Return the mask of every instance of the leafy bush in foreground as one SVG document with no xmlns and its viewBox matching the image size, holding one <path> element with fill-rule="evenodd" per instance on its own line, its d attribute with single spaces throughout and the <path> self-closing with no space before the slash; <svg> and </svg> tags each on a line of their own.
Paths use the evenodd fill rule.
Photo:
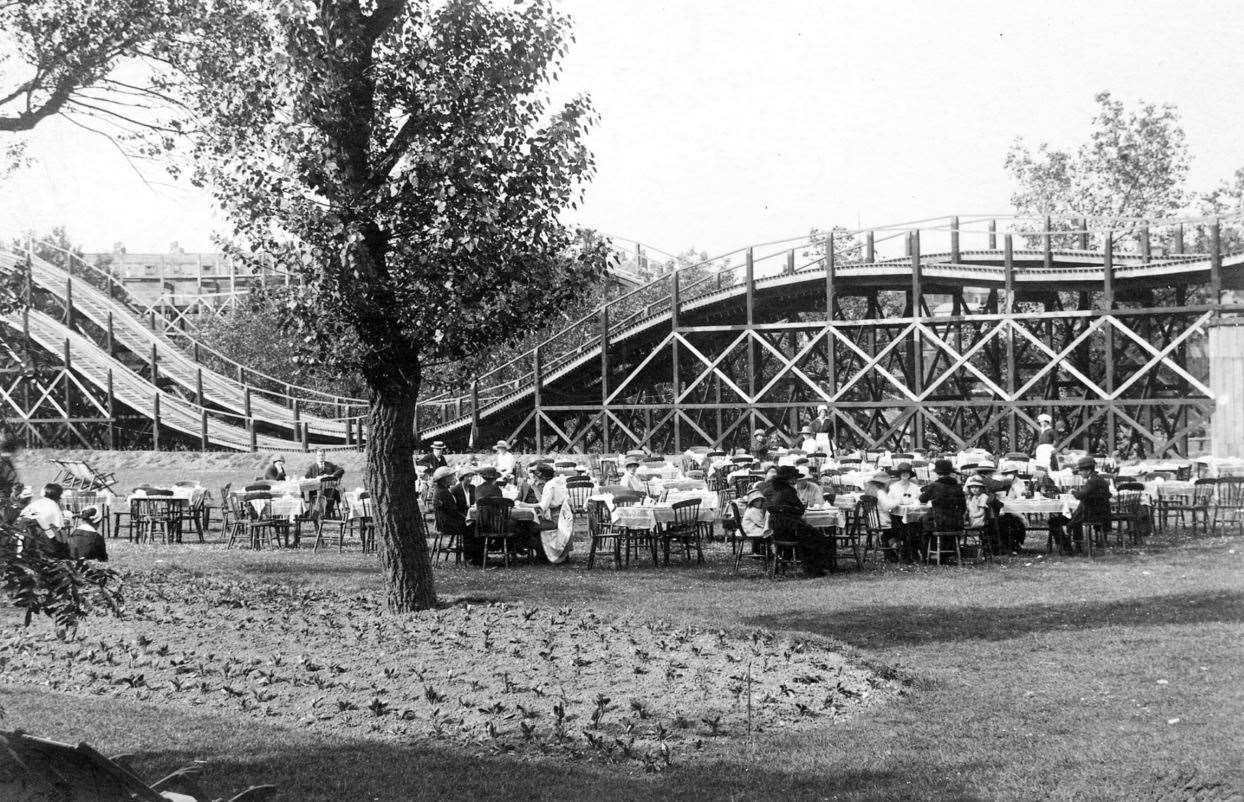
<svg viewBox="0 0 1244 802">
<path fill-rule="evenodd" d="M 80 619 L 96 611 L 110 612 L 120 616 L 122 608 L 121 579 L 115 570 L 91 564 L 84 560 L 54 557 L 43 545 L 48 539 L 38 532 L 27 539 L 33 546 L 19 550 L 20 529 L 8 524 L 0 524 L 0 583 L 5 594 L 16 607 L 25 610 L 25 625 L 29 626 L 35 614 L 44 614 L 53 619 L 58 637 L 73 637 Z"/>
</svg>

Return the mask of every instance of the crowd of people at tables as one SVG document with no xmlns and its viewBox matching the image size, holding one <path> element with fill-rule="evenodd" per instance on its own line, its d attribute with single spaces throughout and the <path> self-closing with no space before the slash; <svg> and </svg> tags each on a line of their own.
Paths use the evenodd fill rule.
<svg viewBox="0 0 1244 802">
<path fill-rule="evenodd" d="M 38 498 L 34 498 L 33 489 L 20 481 L 13 463 L 17 446 L 16 439 L 6 433 L 0 437 L 0 520 L 17 538 L 16 547 L 20 552 L 30 543 L 37 542 L 40 548 L 53 557 L 90 559 L 104 561 L 108 559 L 105 540 L 98 530 L 104 513 L 96 506 L 85 507 L 75 515 L 67 515 L 61 504 L 64 493 L 63 486 L 53 481 L 44 485 Z"/>
<path fill-rule="evenodd" d="M 1002 511 L 1005 497 L 1058 493 L 1049 473 L 1057 469 L 1052 422 L 1046 414 L 1038 420 L 1037 444 L 1033 458 L 996 465 L 990 458 L 958 467 L 945 457 L 931 459 L 931 481 L 920 483 L 910 458 L 879 468 L 862 483 L 862 493 L 876 509 L 888 560 L 912 562 L 920 560 L 928 532 L 973 529 L 983 532 L 994 552 L 1018 552 L 1026 538 L 1026 520 Z M 535 521 L 511 521 L 517 545 L 540 559 L 557 562 L 564 558 L 568 544 L 554 533 L 570 485 L 594 486 L 586 466 L 539 457 L 525 466 L 517 462 L 506 441 L 496 443 L 490 464 L 449 467 L 443 442 L 438 441 L 418 460 L 420 492 L 433 506 L 438 530 L 460 537 L 466 557 L 477 564 L 483 557 L 482 542 L 475 534 L 471 510 L 478 500 L 503 496 L 534 507 Z M 800 432 L 799 448 L 778 452 L 763 429 L 755 431 L 747 453 L 730 456 L 721 451 L 704 450 L 693 473 L 709 480 L 710 489 L 728 488 L 730 476 L 757 476 L 743 496 L 738 527 L 747 537 L 760 538 L 779 531 L 784 539 L 798 543 L 804 570 L 818 576 L 835 565 L 834 540 L 803 521 L 805 511 L 832 503 L 833 495 L 821 481 L 821 468 L 836 464 L 827 407 Z M 1086 522 L 1109 526 L 1111 488 L 1092 457 L 1080 457 L 1073 469 L 1084 481 L 1070 492 L 1080 502 L 1070 516 L 1049 515 L 1050 536 L 1065 554 L 1079 550 Z M 651 485 L 638 471 L 652 455 L 636 449 L 618 459 L 619 475 L 610 479 L 610 487 L 646 496 Z M 927 507 L 918 520 L 908 522 L 902 511 L 912 507 Z"/>
</svg>

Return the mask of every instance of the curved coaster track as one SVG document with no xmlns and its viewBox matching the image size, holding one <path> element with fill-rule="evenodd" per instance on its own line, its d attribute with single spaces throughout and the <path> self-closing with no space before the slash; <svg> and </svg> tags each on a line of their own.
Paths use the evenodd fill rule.
<svg viewBox="0 0 1244 802">
<path fill-rule="evenodd" d="M 1244 255 L 1228 252 L 1239 236 L 1216 220 L 1112 221 L 1117 233 L 1089 221 L 972 216 L 873 228 L 808 236 L 750 247 L 668 273 L 606 303 L 521 356 L 478 377 L 465 393 L 421 399 L 418 426 L 423 440 L 442 439 L 460 451 L 505 437 L 527 451 L 615 451 L 638 445 L 669 453 L 695 445 L 742 446 L 758 427 L 789 441 L 820 404 L 828 407 L 840 447 L 1028 449 L 1037 413 L 1049 412 L 1058 420 L 1062 444 L 1097 451 L 1186 454 L 1214 408 L 1204 353 L 1207 328 L 1219 318 L 1244 312 L 1228 291 L 1244 284 Z M 67 255 L 60 267 L 27 249 L 0 253 L 0 272 L 23 274 L 31 309 L 2 318 L 0 412 L 33 444 L 278 449 L 358 445 L 366 402 L 279 381 L 216 354 L 179 329 L 147 327 L 152 309 L 130 303 L 116 279 Z"/>
</svg>

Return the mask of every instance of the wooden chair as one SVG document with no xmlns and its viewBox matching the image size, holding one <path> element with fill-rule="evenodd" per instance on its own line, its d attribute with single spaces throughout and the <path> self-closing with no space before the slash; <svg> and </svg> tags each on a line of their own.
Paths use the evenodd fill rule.
<svg viewBox="0 0 1244 802">
<path fill-rule="evenodd" d="M 100 800 L 140 800 L 144 802 L 208 802 L 215 798 L 204 792 L 199 785 L 201 766 L 195 765 L 178 770 L 150 784 L 143 780 L 127 766 L 128 756 L 106 757 L 85 743 L 73 745 L 30 736 L 20 731 L 0 733 L 0 743 L 14 760 L 20 784 L 29 795 L 20 798 L 62 800 L 66 802 L 96 802 Z M 269 798 L 277 791 L 275 786 L 253 786 L 230 798 L 229 802 L 252 802 Z"/>
<path fill-rule="evenodd" d="M 1193 485 L 1193 493 L 1189 496 L 1164 496 L 1159 492 L 1156 502 L 1159 526 L 1164 531 L 1168 528 L 1172 519 L 1177 521 L 1180 526 L 1190 526 L 1194 537 L 1197 532 L 1198 515 L 1200 520 L 1202 530 L 1207 536 L 1210 528 L 1210 518 L 1217 481 L 1211 478 L 1196 479 Z"/>
<path fill-rule="evenodd" d="M 772 539 L 772 535 L 754 536 L 745 534 L 741 527 L 742 516 L 737 503 L 733 500 L 729 502 L 735 521 L 740 522 L 731 541 L 734 559 L 734 573 L 739 573 L 744 559 L 759 560 L 762 565 L 762 572 L 768 574 L 774 554 Z"/>
<path fill-rule="evenodd" d="M 600 500 L 588 500 L 587 505 L 588 531 L 590 541 L 587 568 L 593 568 L 598 548 L 602 548 L 612 555 L 615 569 L 622 569 L 622 544 L 625 536 L 610 522 L 606 501 Z"/>
<path fill-rule="evenodd" d="M 1234 476 L 1218 478 L 1215 483 L 1215 495 L 1212 507 L 1213 511 L 1213 519 L 1212 528 L 1217 530 L 1220 524 L 1236 526 L 1240 531 L 1244 533 L 1244 477 Z"/>
<path fill-rule="evenodd" d="M 587 501 L 594 491 L 590 482 L 576 481 L 572 479 L 567 481 L 566 486 L 567 499 L 565 503 L 569 506 L 573 516 L 572 533 L 587 532 Z"/>
<path fill-rule="evenodd" d="M 335 541 L 338 548 L 339 553 L 343 552 L 345 540 L 351 528 L 346 520 L 338 518 L 331 518 L 326 515 L 327 505 L 327 500 L 322 494 L 318 494 L 314 500 L 311 515 L 316 538 L 313 547 L 313 554 L 322 546 L 327 548 L 329 539 Z"/>
<path fill-rule="evenodd" d="M 443 559 L 447 562 L 450 555 L 454 558 L 455 563 L 461 563 L 463 558 L 463 546 L 461 534 L 451 525 L 444 520 L 442 512 L 433 507 L 433 512 L 435 524 L 435 532 L 432 550 L 434 564 Z"/>
<path fill-rule="evenodd" d="M 943 556 L 954 555 L 956 565 L 962 566 L 962 559 L 961 544 L 965 536 L 965 531 L 961 530 L 942 530 L 924 533 L 924 538 L 926 559 L 932 560 L 936 565 L 942 565 Z"/>
<path fill-rule="evenodd" d="M 476 500 L 477 520 L 477 536 L 482 539 L 482 550 L 481 571 L 487 567 L 489 554 L 502 554 L 503 567 L 508 568 L 510 564 L 514 534 L 511 528 L 511 512 L 515 501 L 502 497 L 493 497 Z"/>
<path fill-rule="evenodd" d="M 1116 545 L 1122 548 L 1124 544 L 1124 536 L 1126 535 L 1130 544 L 1137 545 L 1143 540 L 1139 532 L 1143 486 L 1137 483 L 1121 483 L 1118 487 L 1116 495 L 1111 499 L 1111 522 L 1116 534 Z"/>
<path fill-rule="evenodd" d="M 778 573 L 785 574 L 788 567 L 793 566 L 802 566 L 804 561 L 799 548 L 799 541 L 786 528 L 789 524 L 781 523 L 773 528 L 770 543 L 772 554 L 769 564 L 771 577 L 776 577 Z M 788 526 L 793 526 L 794 519 L 789 516 L 782 516 L 776 520 L 783 521 L 792 521 Z"/>
<path fill-rule="evenodd" d="M 271 494 L 265 491 L 253 491 L 241 496 L 238 503 L 239 519 L 242 524 L 242 532 L 247 537 L 250 547 L 257 550 L 261 549 L 265 536 L 270 545 L 280 547 L 283 543 L 288 545 L 290 526 L 289 519 L 273 517 L 270 508 Z M 257 509 L 252 501 L 263 501 L 268 502 Z"/>
<path fill-rule="evenodd" d="M 156 542 L 157 537 L 165 544 L 175 542 L 179 531 L 178 524 L 181 515 L 186 505 L 183 499 L 175 499 L 170 496 L 149 496 L 134 499 L 130 513 L 134 524 L 136 542 Z"/>
<path fill-rule="evenodd" d="M 704 559 L 698 523 L 701 500 L 697 498 L 677 502 L 673 504 L 674 521 L 666 526 L 660 534 L 664 551 L 664 564 L 668 565 L 673 540 L 679 542 L 683 548 L 685 559 L 690 560 L 692 547 L 694 546 L 697 564 L 704 564 Z"/>
</svg>

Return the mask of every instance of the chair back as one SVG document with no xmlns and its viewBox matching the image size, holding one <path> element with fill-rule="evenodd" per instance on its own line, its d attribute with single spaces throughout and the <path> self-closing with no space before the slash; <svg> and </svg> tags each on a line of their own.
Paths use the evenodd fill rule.
<svg viewBox="0 0 1244 802">
<path fill-rule="evenodd" d="M 588 499 L 592 494 L 592 486 L 590 484 L 572 484 L 567 481 L 567 504 L 571 507 L 571 511 L 576 514 L 585 514 Z"/>
<path fill-rule="evenodd" d="M 609 521 L 609 517 L 607 505 L 605 501 L 600 499 L 592 499 L 587 502 L 587 515 L 588 531 L 590 535 L 595 536 L 601 535 L 606 531 Z"/>
<path fill-rule="evenodd" d="M 1140 490 L 1132 489 L 1119 490 L 1116 496 L 1112 498 L 1111 505 L 1111 511 L 1113 515 L 1117 515 L 1132 516 L 1138 513 L 1143 493 L 1143 485 Z"/>
<path fill-rule="evenodd" d="M 1201 478 L 1194 481 L 1193 500 L 1193 504 L 1200 506 L 1208 506 L 1212 501 L 1215 493 L 1217 482 L 1214 478 Z"/>
<path fill-rule="evenodd" d="M 34 775 L 39 776 L 56 799 L 77 800 L 130 799 L 148 802 L 160 802 L 169 798 L 154 790 L 132 772 L 82 742 L 76 746 L 29 736 L 19 731 L 10 733 L 0 733 L 0 744 Z"/>
<path fill-rule="evenodd" d="M 634 492 L 626 491 L 625 492 L 615 493 L 613 497 L 614 505 L 619 507 L 628 506 L 633 506 L 641 500 L 642 496 Z"/>
<path fill-rule="evenodd" d="M 732 480 L 732 484 L 736 497 L 741 497 L 747 494 L 750 487 L 754 480 L 750 475 L 737 476 Z"/>
<path fill-rule="evenodd" d="M 1144 491 L 1145 487 L 1144 484 L 1136 481 L 1121 481 L 1116 486 L 1116 491 Z"/>
<path fill-rule="evenodd" d="M 267 491 L 271 489 L 271 483 L 267 481 L 260 481 L 247 484 L 243 489 L 248 492 L 257 491 Z"/>
<path fill-rule="evenodd" d="M 508 528 L 514 501 L 504 497 L 496 496 L 477 500 L 476 504 L 477 516 L 477 533 L 481 536 L 504 535 L 510 533 Z"/>
<path fill-rule="evenodd" d="M 693 498 L 677 502 L 672 505 L 674 516 L 673 527 L 680 530 L 687 528 L 694 528 L 698 521 L 701 499 Z"/>
<path fill-rule="evenodd" d="M 1244 477 L 1234 476 L 1221 477 L 1216 480 L 1216 488 L 1217 502 L 1220 506 L 1236 508 L 1244 507 Z"/>
</svg>

